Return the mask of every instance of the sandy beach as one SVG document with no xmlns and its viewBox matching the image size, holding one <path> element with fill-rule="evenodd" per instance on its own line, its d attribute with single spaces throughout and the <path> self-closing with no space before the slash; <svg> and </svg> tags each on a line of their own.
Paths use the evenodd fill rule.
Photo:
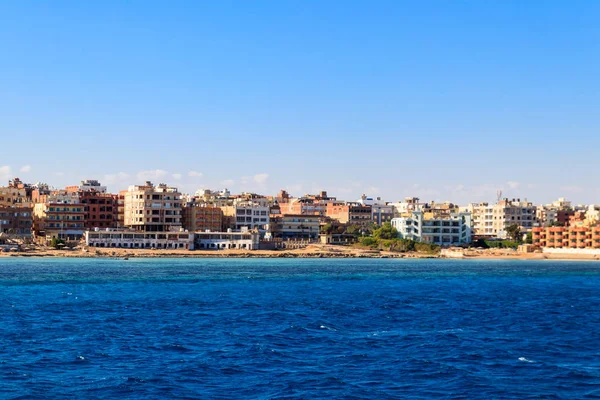
<svg viewBox="0 0 600 400">
<path fill-rule="evenodd" d="M 337 246 L 314 244 L 303 249 L 283 250 L 193 250 L 169 250 L 98 248 L 87 248 L 63 249 L 59 250 L 46 247 L 37 247 L 15 252 L 0 252 L 0 257 L 68 257 L 91 258 L 446 258 L 471 259 L 540 260 L 600 260 L 600 255 L 578 254 L 519 253 L 513 250 L 500 249 L 474 250 L 469 249 L 456 253 L 452 258 L 444 255 L 413 252 L 404 253 L 384 251 L 347 246 Z"/>
</svg>

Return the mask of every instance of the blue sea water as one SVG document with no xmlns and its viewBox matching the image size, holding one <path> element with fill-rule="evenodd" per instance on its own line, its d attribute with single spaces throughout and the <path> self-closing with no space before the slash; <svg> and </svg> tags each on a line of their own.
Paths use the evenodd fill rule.
<svg viewBox="0 0 600 400">
<path fill-rule="evenodd" d="M 350 259 L 159 259 L 155 260 L 49 259 L 0 259 L 0 399 L 63 398 L 239 398 L 250 399 L 293 398 L 408 399 L 435 398 L 491 399 L 496 398 L 600 398 L 600 263 L 595 262 Z"/>
</svg>

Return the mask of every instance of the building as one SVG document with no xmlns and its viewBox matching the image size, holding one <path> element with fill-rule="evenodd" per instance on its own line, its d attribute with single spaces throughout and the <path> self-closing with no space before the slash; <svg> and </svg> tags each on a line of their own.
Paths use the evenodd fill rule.
<svg viewBox="0 0 600 400">
<path fill-rule="evenodd" d="M 596 224 L 600 222 L 600 205 L 597 205 L 594 204 L 587 206 L 586 213 L 586 224 L 591 225 L 592 225 Z"/>
<path fill-rule="evenodd" d="M 0 187 L 0 207 L 31 207 L 33 187 L 31 185 L 23 183 L 18 177 L 10 181 L 7 187 Z"/>
<path fill-rule="evenodd" d="M 337 202 L 335 203 L 327 203 L 327 209 L 326 216 L 339 222 L 345 224 L 353 224 L 365 226 L 370 224 L 372 220 L 372 207 L 367 205 L 363 205 L 359 203 L 345 203 Z"/>
<path fill-rule="evenodd" d="M 31 235 L 33 227 L 33 211 L 32 194 L 33 188 L 31 185 L 22 183 L 18 177 L 9 181 L 8 187 L 0 187 L 0 233 L 21 236 L 27 236 Z"/>
<path fill-rule="evenodd" d="M 81 181 L 80 185 L 68 186 L 64 189 L 69 192 L 87 192 L 91 191 L 101 193 L 106 193 L 107 191 L 106 186 L 102 186 L 97 180 L 84 180 L 86 181 Z"/>
<path fill-rule="evenodd" d="M 82 204 L 78 203 L 63 203 L 51 199 L 44 203 L 38 203 L 34 205 L 33 212 L 33 226 L 34 231 L 37 236 L 45 237 L 46 241 L 56 238 L 67 240 L 78 240 L 82 238 L 85 230 L 84 223 L 84 209 Z"/>
<path fill-rule="evenodd" d="M 317 215 L 293 215 L 289 214 L 270 218 L 270 229 L 272 238 L 277 239 L 304 239 L 315 240 L 319 237 L 320 229 L 320 217 Z"/>
<path fill-rule="evenodd" d="M 120 228 L 125 227 L 125 197 L 128 190 L 124 190 L 119 192 L 117 202 L 117 227 Z"/>
<path fill-rule="evenodd" d="M 232 206 L 235 200 L 235 199 L 227 188 L 221 191 L 216 191 L 206 190 L 198 190 L 190 201 L 194 200 L 199 203 L 204 203 L 211 206 L 215 207 L 219 207 Z"/>
<path fill-rule="evenodd" d="M 446 246 L 466 244 L 472 242 L 472 219 L 470 213 L 456 213 L 449 216 L 441 217 L 434 216 L 434 213 L 425 213 L 421 211 L 413 211 L 410 217 L 402 217 L 392 219 L 391 224 L 399 231 L 399 237 L 414 240 L 420 242 L 431 243 Z"/>
<path fill-rule="evenodd" d="M 427 203 L 421 203 L 419 198 L 415 197 L 406 197 L 403 202 L 391 203 L 394 207 L 395 217 L 400 217 L 409 215 L 413 211 L 418 211 L 423 209 Z"/>
<path fill-rule="evenodd" d="M 246 250 L 258 250 L 260 246 L 260 233 L 257 231 L 250 231 L 245 228 L 239 232 L 234 232 L 230 230 L 226 232 L 195 232 L 195 249 L 200 250 L 227 250 L 231 249 Z"/>
<path fill-rule="evenodd" d="M 124 193 L 124 226 L 143 232 L 158 232 L 177 231 L 182 227 L 181 220 L 181 216 L 182 204 L 181 195 L 177 189 L 173 187 L 168 187 L 164 184 L 160 184 L 155 186 L 149 181 L 144 185 L 130 186 L 128 190 Z"/>
<path fill-rule="evenodd" d="M 118 204 L 119 196 L 103 192 L 97 192 L 93 190 L 79 191 L 80 201 L 84 209 L 84 227 L 89 230 L 93 230 L 95 228 L 114 228 L 118 227 Z"/>
<path fill-rule="evenodd" d="M 547 248 L 578 249 L 600 249 L 600 225 L 596 226 L 574 225 L 573 226 L 539 227 L 532 228 L 532 234 L 533 244 L 538 247 Z"/>
<path fill-rule="evenodd" d="M 182 224 L 184 228 L 189 231 L 213 231 L 218 232 L 223 230 L 223 211 L 218 207 L 213 207 L 205 203 L 199 203 L 194 201 L 184 204 L 182 211 Z"/>
<path fill-rule="evenodd" d="M 358 238 L 355 235 L 342 233 L 320 233 L 319 238 L 321 244 L 334 245 L 350 245 L 357 242 Z"/>
<path fill-rule="evenodd" d="M 22 236 L 28 236 L 32 234 L 33 220 L 32 207 L 23 207 L 13 206 L 15 207 L 0 206 L 0 233 Z"/>
<path fill-rule="evenodd" d="M 152 249 L 183 249 L 194 250 L 194 234 L 187 232 L 149 232 L 137 231 L 129 229 L 97 229 L 92 231 L 86 231 L 84 234 L 86 245 L 91 247 L 110 248 Z"/>
<path fill-rule="evenodd" d="M 229 206 L 221 207 L 224 218 L 224 226 L 229 229 L 240 231 L 244 228 L 250 230 L 258 230 L 263 233 L 267 231 L 270 221 L 270 207 L 266 201 L 266 199 L 263 201 L 240 199 L 236 199 L 233 206 Z"/>
<path fill-rule="evenodd" d="M 371 216 L 372 222 L 378 225 L 383 225 L 384 223 L 391 222 L 395 215 L 395 209 L 393 205 L 389 204 L 376 204 L 371 206 Z"/>
<path fill-rule="evenodd" d="M 314 199 L 302 198 L 295 198 L 288 201 L 289 202 L 279 203 L 280 214 L 285 215 L 312 215 L 325 216 L 327 212 L 327 203 L 313 200 Z"/>
<path fill-rule="evenodd" d="M 559 198 L 558 200 L 546 205 L 540 206 L 536 208 L 536 221 L 535 226 L 553 226 L 557 225 L 564 226 L 568 225 L 570 218 L 574 215 L 576 210 L 573 208 L 570 201 L 565 200 L 565 198 Z"/>
<path fill-rule="evenodd" d="M 474 229 L 474 235 L 482 237 L 494 237 L 503 239 L 507 238 L 506 228 L 513 224 L 518 225 L 523 233 L 530 232 L 535 225 L 537 220 L 536 213 L 536 207 L 531 202 L 523 201 L 516 199 L 510 200 L 504 199 L 492 206 L 487 203 L 470 204 L 466 210 L 473 215 Z"/>
<path fill-rule="evenodd" d="M 466 211 L 472 214 L 473 232 L 474 236 L 485 238 L 492 238 L 497 235 L 497 231 L 495 231 L 494 222 L 494 206 L 487 203 L 474 203 L 467 206 Z"/>
</svg>

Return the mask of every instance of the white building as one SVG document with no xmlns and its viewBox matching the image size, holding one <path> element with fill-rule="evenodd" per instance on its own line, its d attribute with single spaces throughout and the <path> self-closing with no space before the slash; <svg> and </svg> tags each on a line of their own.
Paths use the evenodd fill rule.
<svg viewBox="0 0 600 400">
<path fill-rule="evenodd" d="M 260 235 L 257 231 L 251 232 L 245 229 L 240 232 L 208 232 L 142 232 L 130 230 L 106 229 L 107 230 L 85 231 L 84 238 L 87 246 L 101 248 L 159 249 L 216 250 L 236 249 L 245 250 L 258 250 L 260 245 Z"/>
<path fill-rule="evenodd" d="M 422 210 L 428 203 L 423 203 L 419 201 L 420 199 L 416 197 L 406 197 L 404 201 L 400 202 L 392 203 L 396 216 L 399 217 L 410 212 Z"/>
<path fill-rule="evenodd" d="M 194 241 L 196 250 L 208 250 L 212 249 L 217 250 L 238 249 L 243 250 L 255 250 L 259 249 L 260 243 L 260 234 L 255 231 L 252 232 L 245 229 L 240 232 L 234 232 L 230 230 L 227 232 L 196 232 Z"/>
<path fill-rule="evenodd" d="M 183 249 L 194 250 L 194 234 L 186 231 L 178 232 L 144 232 L 129 230 L 107 228 L 106 230 L 87 231 L 83 234 L 87 246 L 93 247 L 112 248 L 173 249 Z"/>
<path fill-rule="evenodd" d="M 97 180 L 84 180 L 86 181 L 81 181 L 81 183 L 79 187 L 79 191 L 84 191 L 86 192 L 93 191 L 101 193 L 105 193 L 107 192 L 107 188 L 106 186 L 102 186 Z"/>
<path fill-rule="evenodd" d="M 224 216 L 233 217 L 232 226 L 238 231 L 242 230 L 242 228 L 246 228 L 249 230 L 257 230 L 264 232 L 268 229 L 270 222 L 270 207 L 266 200 L 259 199 L 255 200 L 244 200 L 236 201 L 233 206 L 220 207 L 223 211 Z"/>
<path fill-rule="evenodd" d="M 472 219 L 470 213 L 458 213 L 452 214 L 448 217 L 432 217 L 426 218 L 425 212 L 417 211 L 413 211 L 411 217 L 402 217 L 392 219 L 391 223 L 398 231 L 401 238 L 411 239 L 416 241 L 435 244 L 445 246 L 466 244 L 472 242 Z"/>
</svg>

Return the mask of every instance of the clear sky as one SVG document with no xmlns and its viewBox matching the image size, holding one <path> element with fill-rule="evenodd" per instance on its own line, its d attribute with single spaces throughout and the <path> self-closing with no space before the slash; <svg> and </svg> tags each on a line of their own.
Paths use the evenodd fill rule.
<svg viewBox="0 0 600 400">
<path fill-rule="evenodd" d="M 148 179 L 173 185 L 188 193 L 203 188 L 259 191 L 270 195 L 285 187 L 294 195 L 325 189 L 339 198 L 354 200 L 363 192 L 392 202 L 413 194 L 424 200 L 494 201 L 498 188 L 508 197 L 519 197 L 543 204 L 563 195 L 577 203 L 600 201 L 600 1 L 398 1 L 295 1 L 291 0 L 253 1 L 22 1 L 0 2 L 0 180 L 16 175 L 29 182 L 43 181 L 59 187 L 87 179 L 99 179 L 115 191 Z"/>
</svg>

